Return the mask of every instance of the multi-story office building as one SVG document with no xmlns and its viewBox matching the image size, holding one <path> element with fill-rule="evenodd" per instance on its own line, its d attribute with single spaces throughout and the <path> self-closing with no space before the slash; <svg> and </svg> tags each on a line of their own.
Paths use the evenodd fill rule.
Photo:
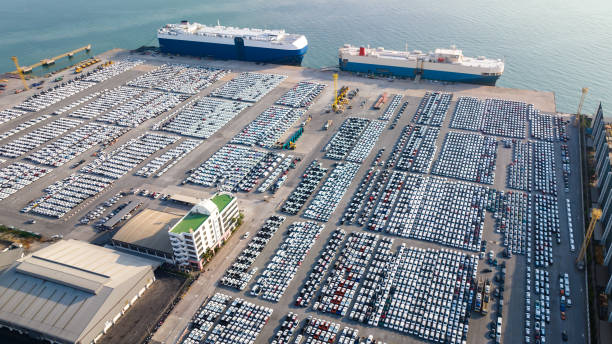
<svg viewBox="0 0 612 344">
<path fill-rule="evenodd" d="M 210 249 L 218 248 L 230 235 L 233 228 L 235 228 L 239 214 L 236 198 L 227 193 L 219 193 L 210 199 L 204 200 L 197 204 L 168 231 L 171 245 L 174 253 L 175 263 L 180 266 L 201 269 L 203 265 L 204 254 Z"/>
</svg>

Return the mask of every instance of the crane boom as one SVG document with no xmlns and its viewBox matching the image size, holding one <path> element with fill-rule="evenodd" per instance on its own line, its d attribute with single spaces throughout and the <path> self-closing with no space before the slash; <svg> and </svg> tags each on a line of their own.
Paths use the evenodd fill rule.
<svg viewBox="0 0 612 344">
<path fill-rule="evenodd" d="M 16 56 L 12 56 L 11 58 L 13 61 L 17 69 L 17 73 L 19 74 L 21 80 L 22 80 L 25 90 L 28 90 L 29 88 L 26 81 L 21 68 L 19 65 L 18 60 Z"/>
<path fill-rule="evenodd" d="M 578 126 L 580 122 L 581 117 L 581 113 L 585 98 L 589 90 L 588 88 L 584 87 L 581 90 L 581 97 L 576 115 L 576 118 L 575 125 Z"/>
<path fill-rule="evenodd" d="M 32 65 L 23 67 L 21 68 L 21 72 L 28 72 L 35 68 L 40 66 L 54 63 L 55 61 L 65 57 L 71 57 L 75 54 L 82 51 L 91 51 L 91 44 L 87 45 L 68 52 L 59 55 L 48 59 L 44 59 Z M 19 73 L 19 67 L 18 70 L 13 71 L 10 73 Z"/>
<path fill-rule="evenodd" d="M 579 254 L 576 260 L 576 263 L 579 269 L 584 269 L 584 257 L 588 246 L 592 237 L 596 223 L 602 215 L 602 210 L 597 208 L 593 208 L 591 214 L 591 219 L 580 250 Z"/>
</svg>

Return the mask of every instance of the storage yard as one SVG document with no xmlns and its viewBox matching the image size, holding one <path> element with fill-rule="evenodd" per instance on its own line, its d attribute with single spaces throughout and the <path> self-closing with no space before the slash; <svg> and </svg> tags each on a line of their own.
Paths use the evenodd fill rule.
<svg viewBox="0 0 612 344">
<path fill-rule="evenodd" d="M 133 54 L 114 50 L 99 57 L 117 61 L 103 70 L 75 75 L 67 71 L 61 83 L 48 82 L 43 89 L 59 86 L 34 98 L 35 90 L 0 97 L 0 206 L 0 223 L 51 236 L 97 241 L 106 235 L 101 226 L 120 211 L 115 204 L 129 202 L 162 211 L 173 206 L 156 195 L 179 194 L 203 198 L 219 190 L 234 192 L 246 221 L 218 253 L 151 339 L 158 343 L 201 343 L 223 340 L 230 343 L 355 343 L 368 340 L 389 343 L 425 342 L 472 343 L 494 342 L 533 343 L 544 336 L 549 343 L 560 343 L 565 330 L 571 343 L 585 341 L 587 316 L 583 274 L 573 264 L 582 241 L 582 205 L 578 132 L 569 116 L 556 114 L 553 93 L 468 85 L 367 78 L 341 73 L 338 82 L 350 89 L 341 113 L 329 111 L 334 95 L 332 72 L 297 67 Z M 154 197 L 132 194 L 133 189 L 148 190 Z"/>
</svg>

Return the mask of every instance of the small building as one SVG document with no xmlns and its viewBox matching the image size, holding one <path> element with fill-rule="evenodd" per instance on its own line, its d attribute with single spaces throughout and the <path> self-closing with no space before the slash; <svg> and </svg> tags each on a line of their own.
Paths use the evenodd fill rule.
<svg viewBox="0 0 612 344">
<path fill-rule="evenodd" d="M 168 231 L 174 254 L 176 264 L 182 267 L 186 267 L 202 269 L 204 256 L 207 250 L 219 247 L 230 236 L 231 232 L 236 226 L 239 213 L 236 198 L 227 193 L 219 193 L 209 199 L 201 201 L 197 204 L 177 223 Z"/>
<path fill-rule="evenodd" d="M 170 242 L 168 231 L 172 227 L 181 219 L 181 215 L 149 209 L 145 209 L 133 217 L 112 237 L 111 242 L 114 247 L 121 250 L 127 250 L 138 255 L 142 255 L 171 264 L 175 264 L 173 249 Z"/>
<path fill-rule="evenodd" d="M 160 266 L 158 262 L 126 253 L 76 240 L 62 240 L 18 260 L 0 275 L 0 326 L 52 343 L 94 343 L 100 339 L 138 299 L 154 281 L 154 269 Z"/>
</svg>

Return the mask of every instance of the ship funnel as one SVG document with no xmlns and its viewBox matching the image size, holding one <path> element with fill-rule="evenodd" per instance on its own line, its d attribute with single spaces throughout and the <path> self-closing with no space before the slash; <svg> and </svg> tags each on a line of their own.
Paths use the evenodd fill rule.
<svg viewBox="0 0 612 344">
<path fill-rule="evenodd" d="M 360 47 L 359 50 L 359 56 L 365 56 L 365 47 Z"/>
</svg>

